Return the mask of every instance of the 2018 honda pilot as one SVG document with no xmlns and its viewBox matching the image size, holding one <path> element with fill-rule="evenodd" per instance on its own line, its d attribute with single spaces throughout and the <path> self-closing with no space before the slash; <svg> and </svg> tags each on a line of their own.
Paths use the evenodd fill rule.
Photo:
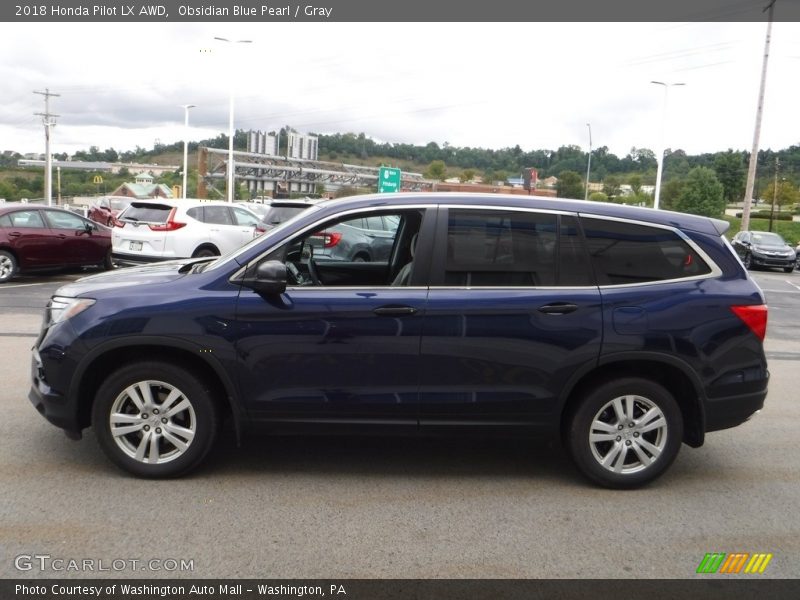
<svg viewBox="0 0 800 600">
<path fill-rule="evenodd" d="M 85 278 L 57 290 L 33 351 L 31 401 L 44 416 L 76 439 L 90 425 L 107 456 L 123 469 L 145 477 L 177 476 L 197 467 L 211 449 L 224 417 L 232 420 L 238 437 L 261 424 L 276 432 L 355 430 L 366 433 L 479 431 L 561 439 L 581 473 L 601 485 L 628 489 L 654 480 L 670 466 L 683 443 L 701 447 L 707 433 L 741 424 L 763 407 L 769 376 L 763 346 L 767 316 L 764 298 L 723 236 L 728 223 L 703 217 L 601 203 L 499 195 L 393 194 L 367 196 L 320 203 L 234 252 L 223 257 L 182 260 Z M 384 216 L 396 223 L 387 258 L 370 262 L 331 260 L 316 256 L 314 236 L 349 220 Z"/>
</svg>

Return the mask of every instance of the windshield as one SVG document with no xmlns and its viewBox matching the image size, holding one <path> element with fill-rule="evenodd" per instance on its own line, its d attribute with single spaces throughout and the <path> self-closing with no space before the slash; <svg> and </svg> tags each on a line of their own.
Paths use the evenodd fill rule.
<svg viewBox="0 0 800 600">
<path fill-rule="evenodd" d="M 778 245 L 782 246 L 787 244 L 779 234 L 764 232 L 766 233 L 754 233 L 752 237 L 753 244 L 768 245 Z"/>
<path fill-rule="evenodd" d="M 125 200 L 116 199 L 112 199 L 109 201 L 111 209 L 119 210 L 123 209 L 129 205 L 129 201 Z"/>
<path fill-rule="evenodd" d="M 221 256 L 214 261 L 204 266 L 203 271 L 218 269 L 227 265 L 239 255 L 248 252 L 252 248 L 262 244 L 264 241 L 265 237 L 271 238 L 277 232 L 291 225 L 294 221 L 308 213 L 319 210 L 319 207 L 308 207 L 296 212 L 293 216 L 279 225 L 272 229 L 266 234 L 256 237 L 251 241 L 233 251 Z M 265 250 L 271 246 L 268 242 L 264 247 Z"/>
<path fill-rule="evenodd" d="M 307 210 L 310 206 L 272 206 L 269 209 L 265 217 L 263 218 L 264 222 L 270 225 L 278 225 Z"/>
</svg>

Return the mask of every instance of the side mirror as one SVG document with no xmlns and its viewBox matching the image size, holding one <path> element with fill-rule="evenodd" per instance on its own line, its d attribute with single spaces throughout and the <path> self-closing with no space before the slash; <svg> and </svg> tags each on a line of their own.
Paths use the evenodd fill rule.
<svg viewBox="0 0 800 600">
<path fill-rule="evenodd" d="M 287 283 L 287 269 L 284 263 L 275 260 L 262 263 L 258 266 L 253 276 L 246 276 L 241 282 L 243 286 L 252 289 L 260 294 L 271 295 L 278 295 L 285 292 Z"/>
</svg>

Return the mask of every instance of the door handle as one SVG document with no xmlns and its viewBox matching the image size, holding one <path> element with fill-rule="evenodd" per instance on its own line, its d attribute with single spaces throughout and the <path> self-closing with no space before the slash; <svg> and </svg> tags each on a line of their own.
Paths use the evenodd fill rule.
<svg viewBox="0 0 800 600">
<path fill-rule="evenodd" d="M 558 302 L 556 303 L 547 304 L 538 308 L 538 311 L 547 314 L 552 314 L 556 315 L 561 314 L 567 314 L 573 312 L 579 308 L 576 304 Z"/>
<path fill-rule="evenodd" d="M 8 234 L 9 237 L 17 237 L 21 236 L 21 233 L 19 232 L 13 231 Z"/>
<path fill-rule="evenodd" d="M 413 315 L 419 310 L 410 306 L 384 306 L 373 309 L 373 313 L 379 316 L 402 316 Z"/>
</svg>

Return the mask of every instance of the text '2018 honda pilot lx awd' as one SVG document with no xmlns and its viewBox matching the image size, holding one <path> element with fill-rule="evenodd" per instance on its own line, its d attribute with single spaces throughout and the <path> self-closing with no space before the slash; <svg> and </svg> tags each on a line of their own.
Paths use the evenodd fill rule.
<svg viewBox="0 0 800 600">
<path fill-rule="evenodd" d="M 561 438 L 579 470 L 594 482 L 611 487 L 636 487 L 657 478 L 673 463 L 681 445 L 702 446 L 705 433 L 741 424 L 763 407 L 769 377 L 763 346 L 767 317 L 764 297 L 724 238 L 727 223 L 703 217 L 600 203 L 498 195 L 390 194 L 322 202 L 230 254 L 217 258 L 188 259 L 92 276 L 60 288 L 52 299 L 33 352 L 31 401 L 45 417 L 75 437 L 92 425 L 103 451 L 119 466 L 143 477 L 177 476 L 197 466 L 211 449 L 223 417 L 232 419 L 238 436 L 258 424 L 275 432 L 354 430 L 362 432 L 475 431 Z M 375 216 L 389 217 L 395 225 L 386 259 L 363 262 L 314 255 L 319 235 L 341 223 Z"/>
</svg>

